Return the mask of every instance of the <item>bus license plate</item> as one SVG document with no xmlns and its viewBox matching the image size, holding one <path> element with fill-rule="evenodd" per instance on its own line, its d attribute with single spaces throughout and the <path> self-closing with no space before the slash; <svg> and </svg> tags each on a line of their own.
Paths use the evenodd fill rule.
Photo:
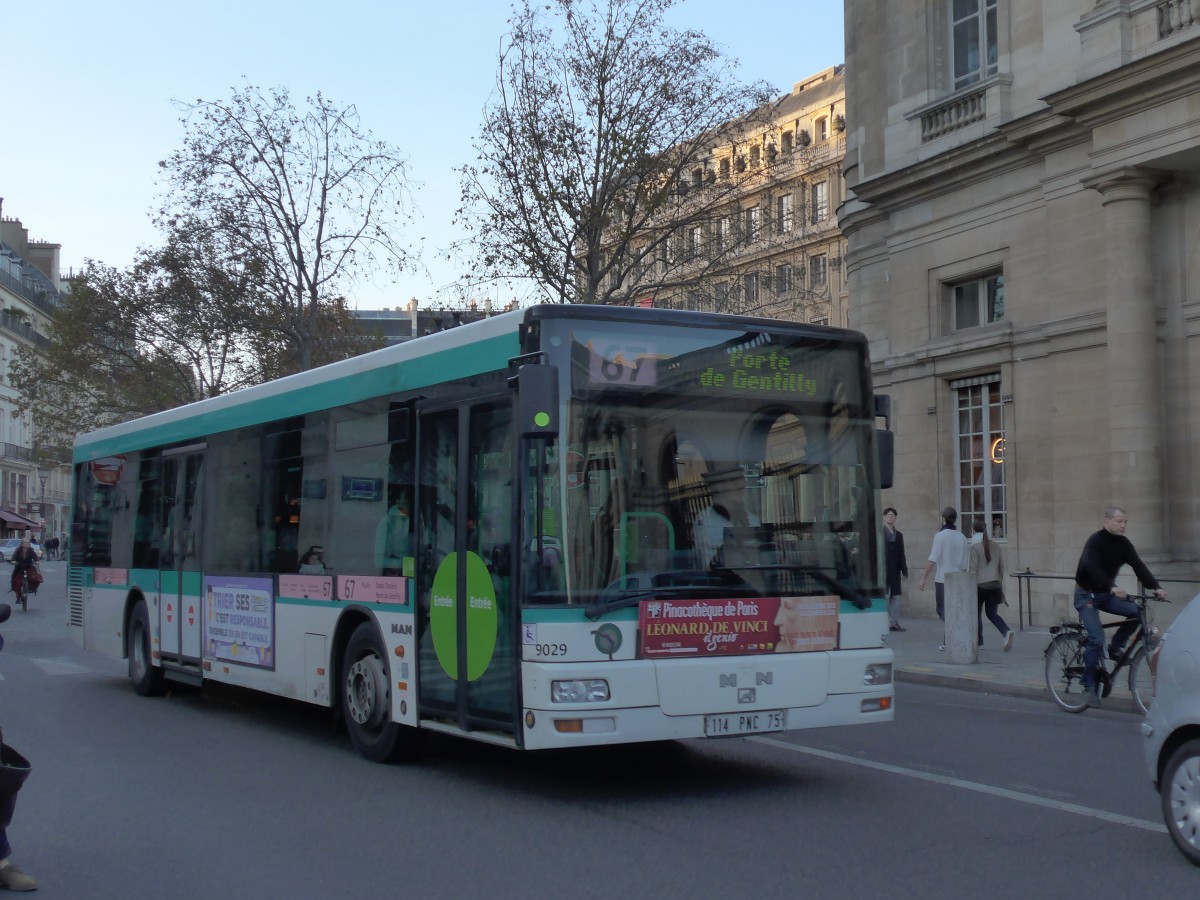
<svg viewBox="0 0 1200 900">
<path fill-rule="evenodd" d="M 785 717 L 783 709 L 722 715 L 709 715 L 705 717 L 705 737 L 732 736 L 755 733 L 781 731 L 785 726 Z"/>
</svg>

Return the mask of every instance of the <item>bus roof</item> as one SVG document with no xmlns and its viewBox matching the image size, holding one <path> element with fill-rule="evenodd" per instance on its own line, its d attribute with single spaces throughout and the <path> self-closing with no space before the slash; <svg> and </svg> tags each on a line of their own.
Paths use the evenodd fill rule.
<svg viewBox="0 0 1200 900">
<path fill-rule="evenodd" d="M 790 322 L 668 309 L 570 304 L 545 304 L 501 314 L 244 389 L 81 434 L 75 439 L 74 460 L 82 462 L 128 451 L 198 439 L 214 433 L 311 412 L 504 368 L 509 359 L 521 353 L 520 332 L 522 326 L 553 318 L 628 321 L 633 318 L 642 324 L 666 324 L 683 327 L 728 327 L 736 321 L 737 327 L 754 328 L 864 344 L 866 339 L 856 331 Z M 421 366 L 404 366 L 399 364 L 420 360 Z"/>
</svg>

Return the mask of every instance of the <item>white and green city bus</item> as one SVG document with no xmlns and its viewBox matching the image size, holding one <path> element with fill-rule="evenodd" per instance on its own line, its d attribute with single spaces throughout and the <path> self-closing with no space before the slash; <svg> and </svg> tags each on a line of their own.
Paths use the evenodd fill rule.
<svg viewBox="0 0 1200 900">
<path fill-rule="evenodd" d="M 866 341 L 853 331 L 767 320 L 656 309 L 555 305 L 514 311 L 255 387 L 82 435 L 75 442 L 68 622 L 83 647 L 129 660 L 129 677 L 138 693 L 154 694 L 165 680 L 225 683 L 332 708 L 343 719 L 355 749 L 375 761 L 406 755 L 422 728 L 525 749 L 726 736 L 891 720 L 893 652 L 888 648 L 878 490 L 890 481 L 891 433 L 875 427 L 888 404 L 872 396 Z"/>
</svg>

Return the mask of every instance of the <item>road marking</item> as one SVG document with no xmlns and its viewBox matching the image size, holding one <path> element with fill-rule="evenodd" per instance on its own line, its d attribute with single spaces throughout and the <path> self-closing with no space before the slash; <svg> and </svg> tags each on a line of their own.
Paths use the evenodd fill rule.
<svg viewBox="0 0 1200 900">
<path fill-rule="evenodd" d="M 91 669 L 74 662 L 65 656 L 55 658 L 35 658 L 31 661 L 47 675 L 75 675 L 92 673 Z"/>
<path fill-rule="evenodd" d="M 810 747 L 806 747 L 767 737 L 747 737 L 748 740 L 790 751 L 802 753 L 830 760 L 905 776 L 1025 803 L 1163 834 L 1168 833 L 1164 824 L 1100 810 L 1072 803 L 1055 800 L 1032 794 L 879 762 Z"/>
</svg>

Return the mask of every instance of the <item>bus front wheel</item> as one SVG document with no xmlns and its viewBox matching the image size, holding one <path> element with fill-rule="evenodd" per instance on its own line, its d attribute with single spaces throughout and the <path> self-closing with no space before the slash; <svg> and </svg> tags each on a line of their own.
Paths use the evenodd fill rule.
<svg viewBox="0 0 1200 900">
<path fill-rule="evenodd" d="M 392 721 L 390 685 L 390 675 L 385 649 L 375 626 L 369 622 L 362 622 L 354 629 L 347 646 L 341 680 L 341 705 L 350 740 L 359 754 L 372 761 L 386 762 L 412 753 L 416 730 Z"/>
<path fill-rule="evenodd" d="M 151 639 L 149 617 L 145 600 L 138 600 L 131 613 L 127 631 L 127 640 L 128 672 L 131 683 L 135 691 L 142 696 L 151 696 L 160 692 L 163 678 L 162 669 L 152 666 Z"/>
</svg>

